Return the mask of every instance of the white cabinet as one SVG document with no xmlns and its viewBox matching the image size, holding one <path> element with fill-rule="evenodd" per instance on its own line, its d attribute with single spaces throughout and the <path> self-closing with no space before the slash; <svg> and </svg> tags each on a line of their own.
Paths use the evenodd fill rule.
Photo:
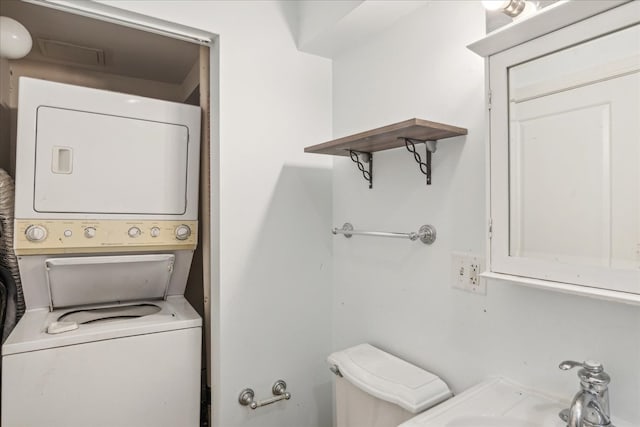
<svg viewBox="0 0 640 427">
<path fill-rule="evenodd" d="M 490 163 L 490 267 L 487 276 L 543 287 L 625 301 L 640 302 L 640 2 L 631 2 L 488 56 Z"/>
</svg>

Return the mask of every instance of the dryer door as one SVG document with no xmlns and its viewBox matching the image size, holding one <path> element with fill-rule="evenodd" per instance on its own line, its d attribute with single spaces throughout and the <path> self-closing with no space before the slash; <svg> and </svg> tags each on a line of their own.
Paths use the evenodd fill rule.
<svg viewBox="0 0 640 427">
<path fill-rule="evenodd" d="M 189 130 L 186 126 L 68 109 L 40 106 L 37 110 L 34 210 L 43 213 L 148 214 L 180 215 L 186 212 L 187 188 L 187 169 L 198 165 L 188 165 Z"/>
</svg>

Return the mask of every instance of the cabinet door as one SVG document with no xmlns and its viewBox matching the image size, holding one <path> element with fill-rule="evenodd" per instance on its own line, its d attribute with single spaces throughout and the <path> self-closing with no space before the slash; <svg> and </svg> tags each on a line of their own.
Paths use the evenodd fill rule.
<svg viewBox="0 0 640 427">
<path fill-rule="evenodd" d="M 491 268 L 493 272 L 640 294 L 640 26 L 630 17 L 618 13 L 615 19 L 603 15 L 574 25 L 491 57 L 489 61 L 493 107 L 491 113 L 491 214 L 493 225 L 493 237 L 491 243 Z"/>
</svg>

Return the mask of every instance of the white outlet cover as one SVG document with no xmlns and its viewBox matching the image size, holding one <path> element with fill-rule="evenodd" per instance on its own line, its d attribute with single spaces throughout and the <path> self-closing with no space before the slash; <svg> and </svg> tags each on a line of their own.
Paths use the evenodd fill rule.
<svg viewBox="0 0 640 427">
<path fill-rule="evenodd" d="M 477 266 L 476 272 L 475 274 L 476 282 L 474 285 L 470 276 L 470 288 L 471 292 L 483 295 L 486 295 L 486 279 L 480 276 L 485 270 L 484 258 L 476 255 L 471 258 L 470 263 L 472 267 Z"/>
<path fill-rule="evenodd" d="M 452 252 L 451 259 L 451 287 L 482 295 L 486 295 L 486 279 L 479 276 L 484 270 L 485 266 L 484 261 L 484 257 L 475 254 L 460 252 Z"/>
</svg>

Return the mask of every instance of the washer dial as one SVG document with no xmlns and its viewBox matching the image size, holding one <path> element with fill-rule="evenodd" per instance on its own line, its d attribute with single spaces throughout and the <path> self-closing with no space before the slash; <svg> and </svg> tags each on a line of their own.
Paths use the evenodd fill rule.
<svg viewBox="0 0 640 427">
<path fill-rule="evenodd" d="M 189 226 L 184 224 L 180 224 L 182 225 L 177 226 L 175 230 L 175 235 L 178 240 L 185 240 L 189 238 L 191 234 L 191 230 Z"/>
<path fill-rule="evenodd" d="M 86 227 L 84 230 L 84 236 L 87 238 L 91 238 L 95 237 L 96 233 L 96 228 L 94 227 Z"/>
<path fill-rule="evenodd" d="M 140 236 L 141 235 L 141 231 L 140 228 L 136 227 L 131 227 L 130 229 L 129 227 L 128 233 L 129 237 L 134 238 L 136 238 Z"/>
<path fill-rule="evenodd" d="M 47 229 L 40 225 L 29 225 L 25 231 L 25 234 L 28 241 L 35 242 L 39 242 L 44 240 L 47 236 Z"/>
</svg>

